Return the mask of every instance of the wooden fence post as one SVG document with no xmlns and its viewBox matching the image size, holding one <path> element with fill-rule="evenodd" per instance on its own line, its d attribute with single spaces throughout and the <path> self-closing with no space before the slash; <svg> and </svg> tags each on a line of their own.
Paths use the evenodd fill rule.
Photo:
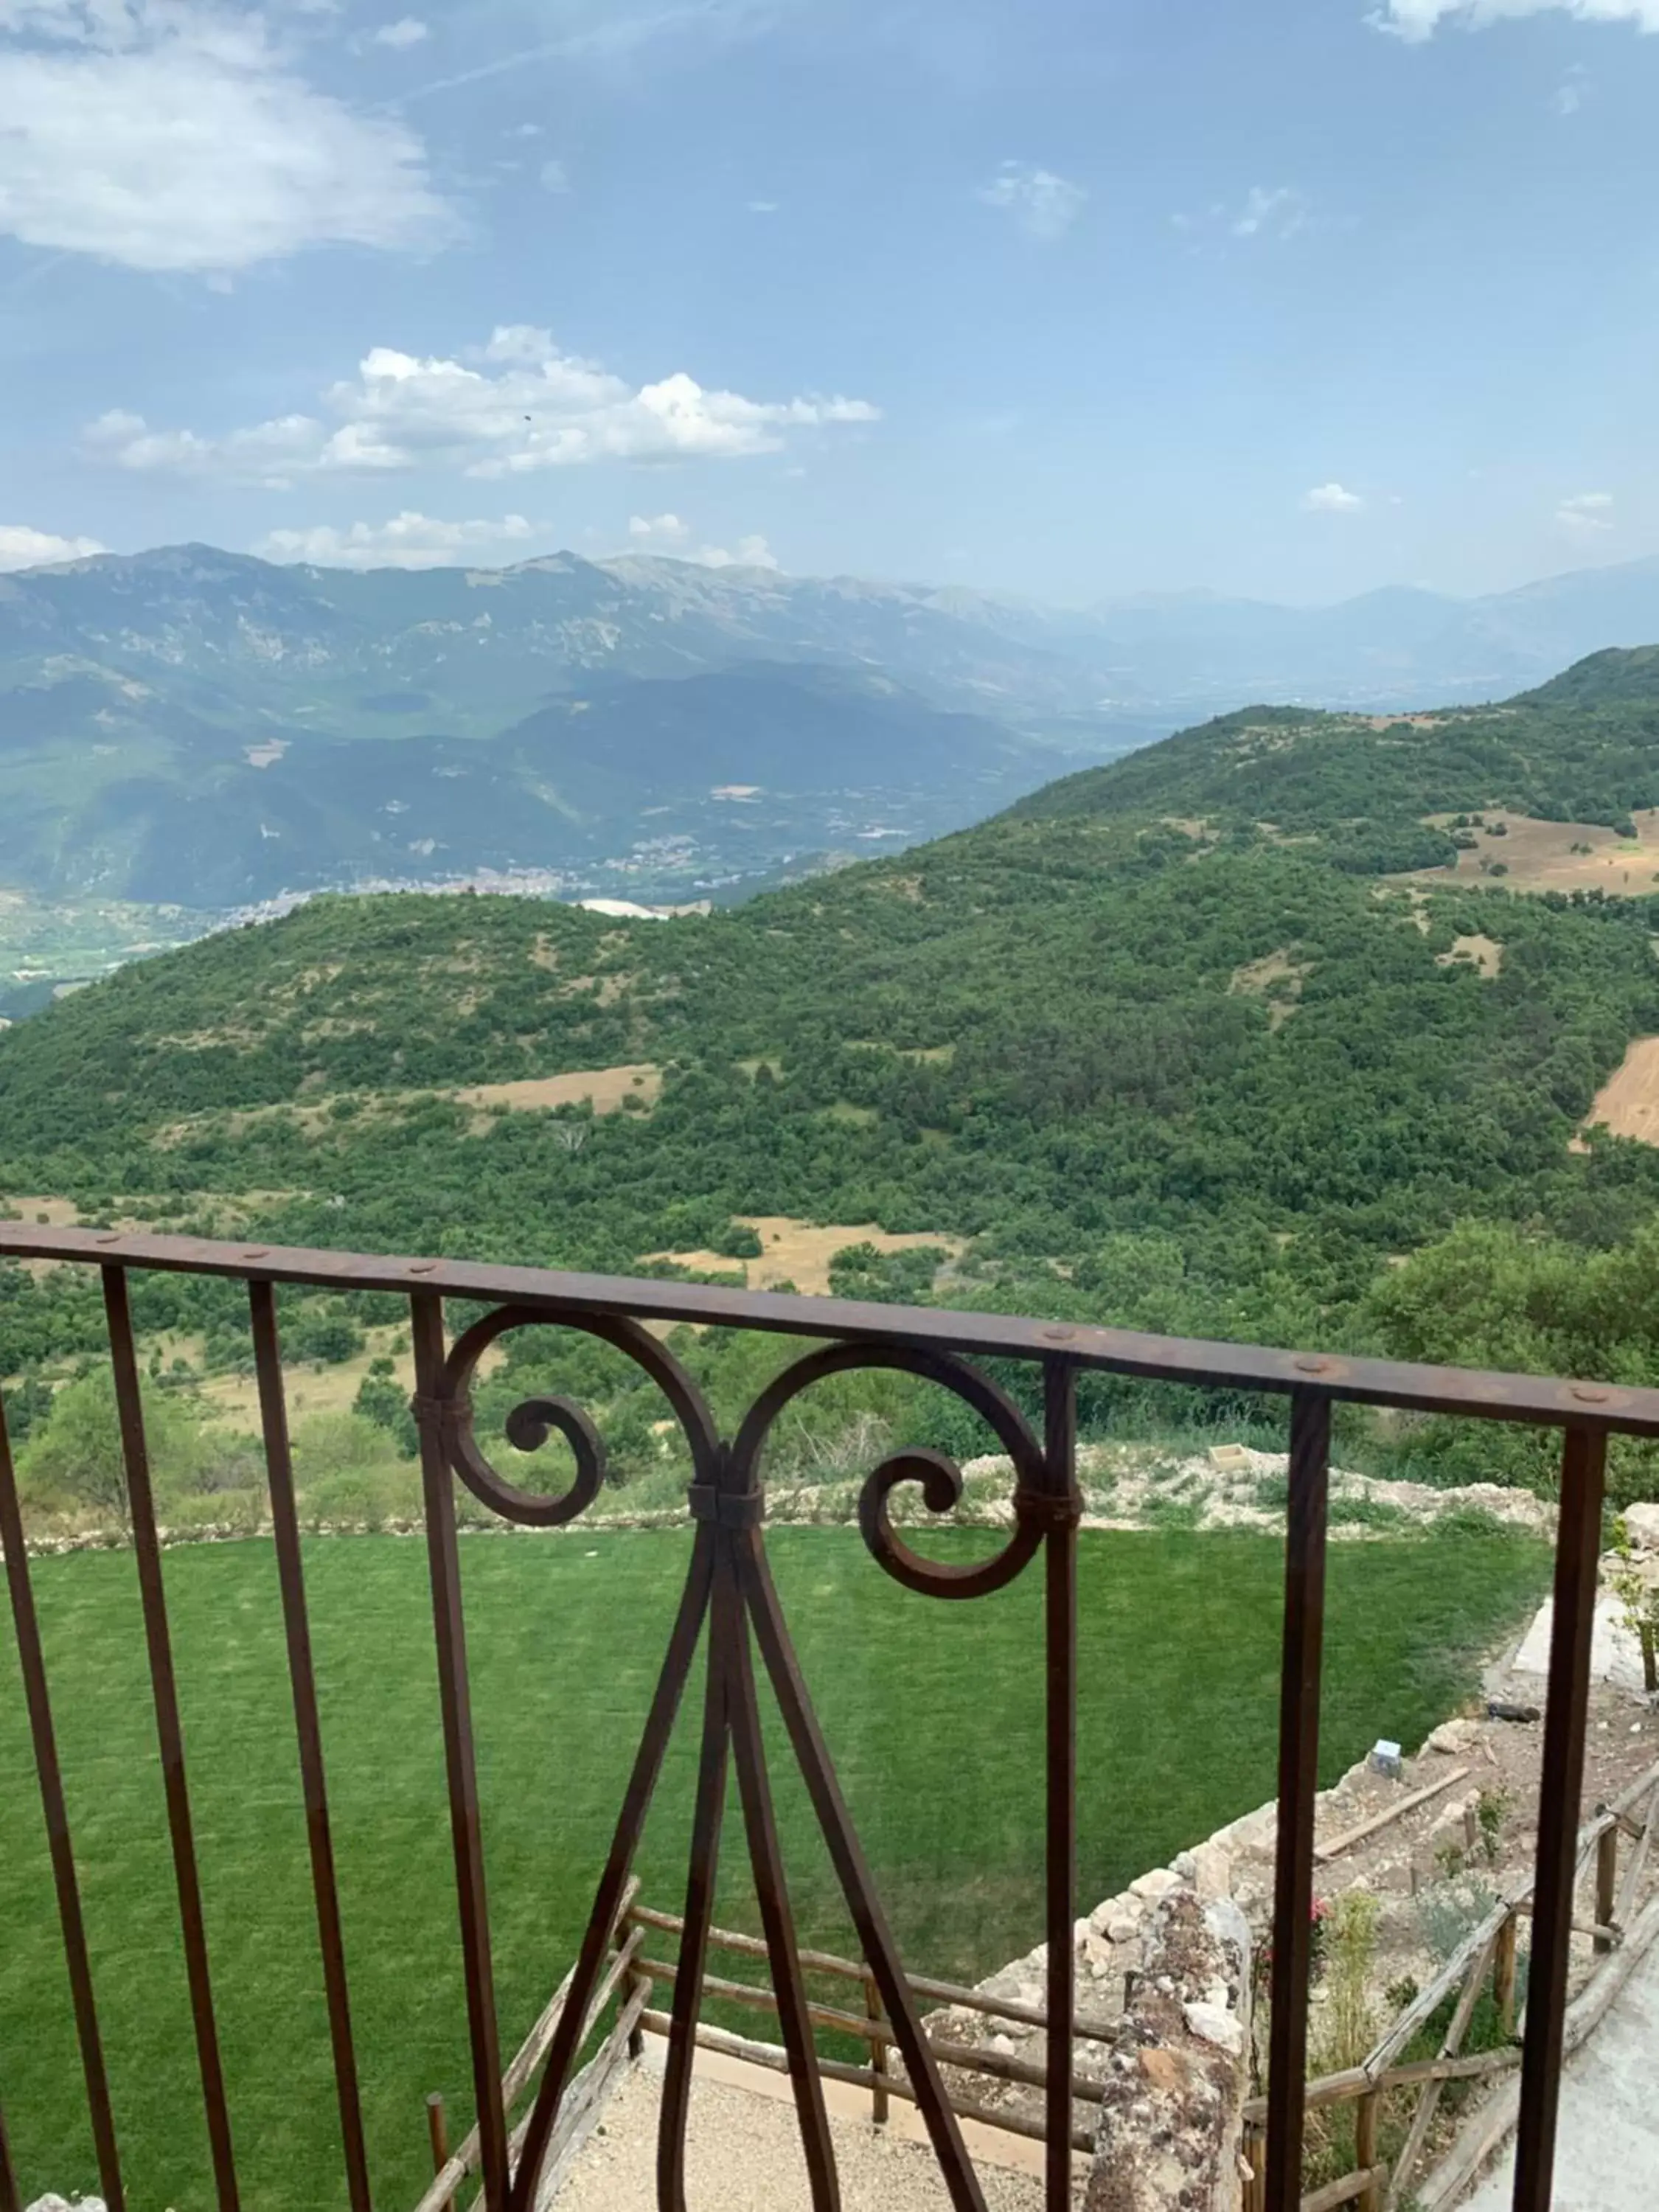
<svg viewBox="0 0 1659 2212">
<path fill-rule="evenodd" d="M 441 2173 L 449 2159 L 445 2100 L 441 2092 L 429 2094 L 425 2100 L 434 2174 Z"/>
<path fill-rule="evenodd" d="M 1512 1912 L 1505 1919 L 1497 1937 L 1494 1968 L 1494 1996 L 1503 2033 L 1510 2040 L 1515 2035 L 1516 2007 L 1518 1916 Z"/>
<path fill-rule="evenodd" d="M 875 2124 L 883 2125 L 888 2122 L 890 2112 L 889 2093 L 884 2081 L 889 2071 L 889 2047 L 884 2041 L 878 2040 L 872 2042 L 871 2064 L 875 2079 L 872 2087 L 872 2118 Z M 873 2021 L 882 2018 L 882 2007 L 879 1989 L 873 1975 L 866 1972 L 864 1983 L 866 2016 Z"/>
<path fill-rule="evenodd" d="M 1619 1827 L 1615 1825 L 1609 1826 L 1597 1840 L 1595 1923 L 1599 1929 L 1610 1929 L 1613 1923 L 1617 1898 Z M 1599 1955 L 1604 1955 L 1615 1948 L 1612 1936 L 1597 1935 L 1594 1939 L 1594 1951 Z"/>
<path fill-rule="evenodd" d="M 1358 2100 L 1355 2127 L 1355 2157 L 1357 2168 L 1363 2172 L 1374 2170 L 1377 2165 L 1377 2137 L 1381 2097 L 1381 2090 L 1374 2090 Z M 1357 2200 L 1359 2212 L 1382 2212 L 1382 2193 L 1380 2185 L 1373 2179 Z"/>
<path fill-rule="evenodd" d="M 1265 2212 L 1266 2169 L 1266 2134 L 1260 2123 L 1248 2124 L 1245 2142 L 1245 2155 L 1250 2169 L 1250 2177 L 1245 2190 L 1244 2212 Z"/>
</svg>

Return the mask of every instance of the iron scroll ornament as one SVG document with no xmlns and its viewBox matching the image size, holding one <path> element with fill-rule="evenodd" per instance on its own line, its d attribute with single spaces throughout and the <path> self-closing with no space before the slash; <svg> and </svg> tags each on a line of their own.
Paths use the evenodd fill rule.
<svg viewBox="0 0 1659 2212">
<path fill-rule="evenodd" d="M 500 1475 L 478 1448 L 473 1424 L 471 1388 L 479 1359 L 502 1336 L 524 1328 L 567 1326 L 613 1345 L 643 1369 L 665 1396 L 684 1432 L 698 1479 L 706 1480 L 717 1461 L 720 1449 L 713 1415 L 684 1368 L 640 1324 L 626 1317 L 552 1312 L 536 1308 L 507 1306 L 485 1315 L 457 1340 L 444 1363 L 435 1411 L 446 1457 L 453 1472 L 481 1502 L 517 1525 L 541 1528 L 567 1526 L 594 1503 L 605 1484 L 605 1456 L 602 1440 L 589 1415 L 572 1401 L 560 1396 L 532 1397 L 514 1407 L 504 1423 L 507 1441 L 522 1452 L 537 1450 L 556 1430 L 563 1436 L 576 1458 L 576 1477 L 569 1490 L 555 1498 L 523 1491 Z"/>
<path fill-rule="evenodd" d="M 945 1454 L 918 1447 L 890 1456 L 866 1478 L 858 1503 L 860 1533 L 875 1561 L 908 1589 L 960 1601 L 1005 1588 L 1029 1565 L 1049 1532 L 1075 1527 L 1080 1507 L 1069 1465 L 1053 1465 L 1018 1406 L 988 1376 L 955 1355 L 896 1346 L 831 1343 L 791 1364 L 755 1402 L 731 1447 L 721 1443 L 703 1397 L 679 1363 L 638 1323 L 619 1317 L 505 1306 L 471 1327 L 448 1352 L 434 1399 L 416 1408 L 436 1428 L 449 1468 L 482 1501 L 520 1526 L 569 1524 L 594 1501 L 605 1480 L 604 1449 L 590 1418 L 563 1397 L 532 1397 L 507 1416 L 507 1439 L 532 1449 L 556 1429 L 576 1455 L 576 1480 L 560 1497 L 537 1496 L 503 1480 L 477 1449 L 469 1389 L 482 1352 L 506 1333 L 533 1324 L 573 1326 L 617 1346 L 647 1372 L 666 1395 L 691 1449 L 694 1550 L 679 1607 L 564 2005 L 508 2181 L 501 2212 L 531 2212 L 644 1826 L 704 1627 L 708 1627 L 701 1759 L 659 2119 L 657 2170 L 659 2212 L 688 2212 L 684 2169 L 692 2067 L 730 1767 L 733 1764 L 815 2212 L 842 2212 L 838 2176 L 775 1822 L 760 1716 L 755 1656 L 757 1645 L 955 2212 L 985 2212 L 985 2200 L 945 2091 L 799 1666 L 765 1553 L 761 1468 L 769 1431 L 786 1406 L 818 1380 L 866 1367 L 906 1372 L 951 1391 L 985 1420 L 1014 1463 L 1014 1532 L 992 1558 L 966 1565 L 926 1559 L 893 1530 L 888 1502 L 900 1485 L 916 1483 L 930 1512 L 948 1513 L 963 1496 L 962 1471 Z"/>
</svg>

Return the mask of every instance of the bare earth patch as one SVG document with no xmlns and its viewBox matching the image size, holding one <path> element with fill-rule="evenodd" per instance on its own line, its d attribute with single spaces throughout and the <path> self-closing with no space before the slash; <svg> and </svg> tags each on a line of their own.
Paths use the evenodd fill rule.
<svg viewBox="0 0 1659 2212">
<path fill-rule="evenodd" d="M 1461 963 L 1470 963 L 1476 966 L 1483 978 L 1492 979 L 1501 972 L 1504 949 L 1501 943 L 1484 934 L 1476 933 L 1456 937 L 1449 951 L 1437 957 L 1437 964 L 1445 967 Z"/>
<path fill-rule="evenodd" d="M 17 1218 L 28 1224 L 44 1223 L 54 1226 L 71 1226 L 78 1224 L 81 1216 L 75 1201 L 56 1197 L 7 1194 L 0 1202 Z"/>
<path fill-rule="evenodd" d="M 848 1246 L 867 1243 L 884 1253 L 938 1246 L 955 1258 L 965 1249 L 965 1239 L 943 1232 L 892 1233 L 868 1224 L 819 1226 L 787 1217 L 738 1217 L 756 1231 L 764 1248 L 762 1258 L 742 1262 L 708 1251 L 661 1253 L 641 1255 L 645 1259 L 670 1261 L 700 1273 L 728 1273 L 742 1266 L 750 1288 L 769 1288 L 788 1281 L 804 1294 L 828 1295 L 830 1258 Z"/>
<path fill-rule="evenodd" d="M 1287 948 L 1281 948 L 1235 969 L 1229 985 L 1230 994 L 1262 997 L 1267 999 L 1270 1027 L 1276 1031 L 1294 1012 L 1310 966 L 1293 961 Z"/>
<path fill-rule="evenodd" d="M 662 1088 L 661 1069 L 653 1064 L 640 1063 L 534 1079 L 520 1079 L 443 1092 L 420 1090 L 343 1092 L 304 1103 L 282 1103 L 220 1113 L 198 1113 L 158 1128 L 150 1141 L 167 1149 L 185 1143 L 204 1128 L 223 1127 L 233 1138 L 286 1118 L 306 1137 L 316 1137 L 334 1124 L 336 1103 L 348 1099 L 356 1109 L 356 1121 L 393 1114 L 434 1097 L 445 1097 L 484 1117 L 495 1107 L 528 1111 L 589 1102 L 597 1115 L 618 1111 L 630 1096 L 647 1109 L 655 1105 Z M 481 1117 L 472 1124 L 472 1134 L 483 1133 L 490 1122 Z"/>
<path fill-rule="evenodd" d="M 655 1104 L 662 1089 L 662 1072 L 655 1064 L 642 1063 L 535 1079 L 525 1079 L 471 1087 L 453 1093 L 457 1103 L 485 1109 L 500 1103 L 519 1111 L 589 1103 L 596 1114 L 618 1111 L 630 1094 L 648 1106 Z"/>
<path fill-rule="evenodd" d="M 1638 834 L 1635 840 L 1622 837 L 1605 825 L 1548 822 L 1488 808 L 1481 817 L 1488 825 L 1503 823 L 1504 834 L 1494 837 L 1489 830 L 1474 830 L 1475 846 L 1459 854 L 1456 866 L 1416 872 L 1409 880 L 1436 884 L 1488 882 L 1491 863 L 1504 866 L 1504 887 L 1526 891 L 1600 890 L 1610 896 L 1644 896 L 1652 892 L 1659 869 L 1659 808 L 1633 814 Z M 1441 814 L 1426 818 L 1436 827 L 1446 828 L 1453 817 Z"/>
<path fill-rule="evenodd" d="M 1659 1036 L 1633 1040 L 1620 1066 L 1598 1093 L 1586 1118 L 1586 1127 L 1605 1124 L 1613 1133 L 1650 1144 L 1659 1144 Z"/>
</svg>

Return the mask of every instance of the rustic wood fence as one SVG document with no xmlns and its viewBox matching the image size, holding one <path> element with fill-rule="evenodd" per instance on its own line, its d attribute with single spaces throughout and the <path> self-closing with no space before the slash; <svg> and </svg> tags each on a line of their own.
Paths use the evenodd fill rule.
<svg viewBox="0 0 1659 2212">
<path fill-rule="evenodd" d="M 550 2199 L 647 2032 L 667 2037 L 672 2021 L 649 2002 L 656 1985 L 674 1984 L 678 1961 L 650 1954 L 653 1937 L 683 1937 L 684 1918 L 639 1904 L 637 1881 L 630 1883 L 613 1933 L 612 1956 L 582 2028 L 586 2040 L 609 2001 L 621 1994 L 617 2020 L 570 2091 L 548 2154 L 541 2201 Z M 855 2039 L 870 2047 L 866 2065 L 819 2057 L 823 2078 L 869 2093 L 874 2123 L 886 2124 L 893 2099 L 915 2104 L 917 2093 L 893 2060 L 896 2043 L 871 1966 L 828 1953 L 802 1948 L 798 1954 L 804 1972 L 858 1985 L 860 2010 L 812 2001 L 807 2011 L 814 2028 Z M 415 2212 L 447 2212 L 480 2165 L 477 2128 L 452 2150 L 448 2142 L 444 2100 L 435 2094 L 426 2101 L 435 2176 Z M 1048 2034 L 1047 2008 L 938 1978 L 913 1975 L 906 1978 L 915 1998 Z M 988 2081 L 1047 2092 L 1047 2065 L 929 2033 L 928 2045 L 941 2067 Z M 572 1984 L 565 1977 L 502 2077 L 503 2104 L 509 2112 L 517 2106 L 557 2030 Z M 775 2072 L 787 2073 L 787 2054 L 781 2045 L 743 2037 L 699 2018 L 694 2030 L 698 2047 Z M 1041 2113 L 984 2103 L 950 2084 L 950 2101 L 958 2118 L 1039 2142 L 1048 2135 Z M 705 1972 L 703 1998 L 778 2014 L 780 2001 L 770 1985 Z M 767 1960 L 763 1940 L 711 1926 L 708 1947 L 741 1959 Z M 1073 2021 L 1074 2038 L 1109 2045 L 1117 2033 L 1112 2025 L 1078 2016 Z M 1098 2106 L 1103 2085 L 1075 2073 L 1070 2085 L 1074 2103 Z M 1071 2148 L 1086 2154 L 1095 2148 L 1092 2128 L 1074 2124 Z"/>
<path fill-rule="evenodd" d="M 1499 1897 L 1433 1978 L 1398 2016 L 1359 2066 L 1308 2082 L 1305 2106 L 1310 2112 L 1355 2103 L 1354 2168 L 1302 2197 L 1301 2212 L 1328 2212 L 1352 2203 L 1363 2212 L 1400 2212 L 1421 2175 L 1424 2154 L 1448 2083 L 1486 2080 L 1519 2070 L 1525 2006 L 1517 2006 L 1519 1924 L 1531 1915 L 1534 1882 L 1530 1875 Z M 1654 1765 L 1579 1830 L 1574 1887 L 1595 1869 L 1589 1919 L 1574 1918 L 1572 1932 L 1592 1944 L 1592 1972 L 1568 2023 L 1566 2046 L 1573 2049 L 1606 2008 L 1594 2003 L 1594 1984 L 1630 1935 L 1659 1811 L 1659 1765 Z M 1265 2212 L 1267 2098 L 1259 2096 L 1245 2105 L 1244 2154 L 1251 2172 L 1243 2212 Z M 1415 2093 L 1405 2140 L 1391 2162 L 1381 2159 L 1378 2145 L 1386 2097 Z M 1463 2048 L 1482 1996 L 1490 1986 L 1504 2042 L 1488 2051 L 1467 2054 Z M 1406 2063 L 1401 2057 L 1449 2000 L 1455 2000 L 1437 2055 Z M 1620 1850 L 1632 1846 L 1621 1871 Z"/>
</svg>

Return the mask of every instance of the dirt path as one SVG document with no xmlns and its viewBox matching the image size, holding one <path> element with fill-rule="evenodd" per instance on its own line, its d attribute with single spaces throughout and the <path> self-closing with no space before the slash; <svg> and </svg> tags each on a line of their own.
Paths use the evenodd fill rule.
<svg viewBox="0 0 1659 2212">
<path fill-rule="evenodd" d="M 700 2052 L 690 2108 L 686 2156 L 687 2203 L 696 2212 L 811 2212 L 811 2200 L 787 2082 Z M 652 2038 L 644 2060 L 626 2077 L 554 2200 L 554 2212 L 658 2212 L 655 2167 L 662 2045 Z M 845 2212 L 949 2212 L 950 2198 L 913 2114 L 901 2105 L 887 2128 L 875 2127 L 862 2094 L 825 2083 Z M 970 2143 L 988 2212 L 1042 2212 L 1042 2187 L 1033 2146 L 969 2125 Z M 994 2164 L 985 2155 L 988 2140 L 998 2160 L 1019 2157 L 1018 2166 Z"/>
</svg>

